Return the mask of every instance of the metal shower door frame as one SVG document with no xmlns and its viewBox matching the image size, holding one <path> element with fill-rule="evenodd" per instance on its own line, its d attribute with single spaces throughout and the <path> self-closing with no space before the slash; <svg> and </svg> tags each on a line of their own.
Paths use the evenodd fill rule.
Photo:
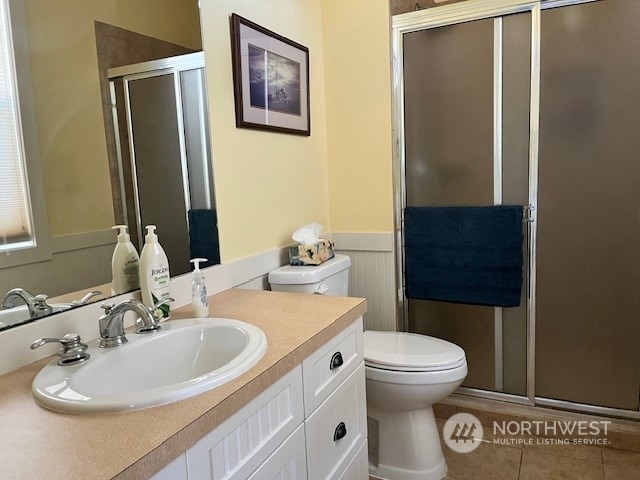
<svg viewBox="0 0 640 480">
<path fill-rule="evenodd" d="M 188 212 L 191 207 L 190 189 L 187 164 L 185 131 L 181 92 L 181 72 L 195 69 L 204 68 L 204 56 L 203 51 L 189 54 L 149 61 L 136 64 L 108 69 L 108 75 L 110 86 L 118 164 L 125 223 L 127 223 L 126 212 L 126 197 L 124 190 L 123 160 L 118 132 L 118 121 L 114 80 L 120 78 L 123 82 L 125 101 L 125 108 L 130 157 L 129 162 L 132 176 L 134 196 L 133 200 L 136 214 L 135 220 L 139 244 L 143 245 L 144 233 L 142 228 L 138 189 L 137 171 L 129 88 L 129 82 L 147 78 L 169 75 L 173 77 L 180 153 L 184 202 L 187 215 L 184 220 L 188 226 Z"/>
<path fill-rule="evenodd" d="M 528 223 L 529 243 L 528 261 L 530 274 L 527 301 L 527 395 L 523 396 L 472 388 L 460 387 L 457 392 L 482 398 L 563 409 L 613 417 L 640 419 L 640 411 L 626 410 L 535 396 L 535 323 L 536 303 L 535 299 L 536 273 L 536 237 L 537 233 L 536 214 L 538 186 L 538 144 L 540 97 L 540 26 L 542 10 L 595 2 L 600 0 L 469 0 L 460 3 L 392 16 L 392 86 L 394 205 L 398 315 L 402 319 L 404 330 L 408 330 L 408 313 L 407 300 L 404 294 L 403 221 L 402 214 L 406 205 L 404 117 L 403 64 L 402 36 L 407 33 L 443 26 L 525 12 L 531 12 L 531 43 L 530 143 L 529 148 L 529 206 L 533 207 L 530 213 L 533 221 Z M 498 144 L 494 127 L 494 153 Z M 501 68 L 494 60 L 494 72 Z M 498 109 L 494 94 L 494 112 Z M 496 30 L 494 43 L 499 34 Z M 494 117 L 494 126 L 497 121 Z"/>
<path fill-rule="evenodd" d="M 528 254 L 529 277 L 527 296 L 527 396 L 465 387 L 459 387 L 458 393 L 528 405 L 535 405 L 535 251 L 538 159 L 538 144 L 540 77 L 540 18 L 541 0 L 470 0 L 460 3 L 392 16 L 392 98 L 394 201 L 397 290 L 398 308 L 404 330 L 408 331 L 408 305 L 404 290 L 404 224 L 403 213 L 406 206 L 406 159 L 405 155 L 403 35 L 423 30 L 490 18 L 499 19 L 494 30 L 494 50 L 497 40 L 501 39 L 501 17 L 511 14 L 531 12 L 531 72 L 529 158 L 529 206 L 533 221 L 527 223 L 529 247 Z M 501 85 L 494 81 L 494 173 L 497 166 L 501 168 L 501 134 L 502 130 Z M 495 319 L 496 335 L 501 334 L 501 309 L 496 309 Z M 494 184 L 494 201 L 499 204 L 502 200 L 501 188 Z M 494 80 L 502 68 L 501 59 L 494 59 Z M 502 371 L 502 359 L 496 363 L 496 371 Z M 501 184 L 501 171 L 494 175 Z M 502 349 L 498 347 L 497 352 L 501 354 Z"/>
</svg>

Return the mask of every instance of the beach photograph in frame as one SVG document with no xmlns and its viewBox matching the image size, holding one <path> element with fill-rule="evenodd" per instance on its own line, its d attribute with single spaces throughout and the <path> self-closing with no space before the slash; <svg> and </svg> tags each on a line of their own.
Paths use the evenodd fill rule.
<svg viewBox="0 0 640 480">
<path fill-rule="evenodd" d="M 308 48 L 237 15 L 232 13 L 231 22 L 234 91 L 236 111 L 236 126 L 242 128 L 251 128 L 305 136 L 310 136 L 309 91 L 309 53 Z"/>
</svg>

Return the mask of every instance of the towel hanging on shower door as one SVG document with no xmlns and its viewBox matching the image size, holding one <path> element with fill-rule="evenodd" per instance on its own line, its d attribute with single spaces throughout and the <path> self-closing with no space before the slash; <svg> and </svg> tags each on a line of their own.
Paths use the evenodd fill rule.
<svg viewBox="0 0 640 480">
<path fill-rule="evenodd" d="M 523 260 L 523 207 L 514 205 L 479 207 L 406 207 L 404 217 L 406 296 L 411 299 L 422 299 L 471 304 L 507 307 L 520 306 Z"/>
</svg>

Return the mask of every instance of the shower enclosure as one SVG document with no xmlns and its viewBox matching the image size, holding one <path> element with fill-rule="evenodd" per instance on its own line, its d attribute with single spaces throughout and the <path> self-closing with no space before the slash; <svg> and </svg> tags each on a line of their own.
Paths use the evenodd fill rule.
<svg viewBox="0 0 640 480">
<path fill-rule="evenodd" d="M 405 299 L 402 307 L 406 330 L 448 339 L 466 349 L 470 371 L 460 393 L 640 419 L 640 296 L 636 290 L 640 284 L 640 135 L 634 133 L 640 125 L 640 58 L 637 30 L 640 19 L 640 3 L 628 0 L 470 1 L 393 16 L 396 214 L 399 246 L 403 240 L 402 221 L 404 206 L 440 206 L 517 204 L 525 206 L 529 217 L 523 220 L 525 268 L 520 308 L 502 308 Z M 398 248 L 399 273 L 403 270 L 403 249 Z"/>
<path fill-rule="evenodd" d="M 124 204 L 125 222 L 129 227 L 132 241 L 140 251 L 144 243 L 144 225 L 155 224 L 171 266 L 171 273 L 175 275 L 191 271 L 188 211 L 198 209 L 215 211 L 215 202 L 210 142 L 203 52 L 188 54 L 108 69 L 109 74 L 121 190 L 120 194 Z M 219 259 L 208 258 L 215 264 Z"/>
</svg>

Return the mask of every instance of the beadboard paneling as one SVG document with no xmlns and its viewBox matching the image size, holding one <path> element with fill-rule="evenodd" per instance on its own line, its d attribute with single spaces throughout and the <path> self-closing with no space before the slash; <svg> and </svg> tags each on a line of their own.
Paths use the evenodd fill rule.
<svg viewBox="0 0 640 480">
<path fill-rule="evenodd" d="M 396 331 L 395 276 L 394 254 L 390 251 L 367 251 L 341 250 L 337 252 L 351 257 L 351 267 L 349 275 L 349 296 L 367 298 L 368 306 L 367 311 L 364 316 L 364 324 L 365 330 Z"/>
</svg>

